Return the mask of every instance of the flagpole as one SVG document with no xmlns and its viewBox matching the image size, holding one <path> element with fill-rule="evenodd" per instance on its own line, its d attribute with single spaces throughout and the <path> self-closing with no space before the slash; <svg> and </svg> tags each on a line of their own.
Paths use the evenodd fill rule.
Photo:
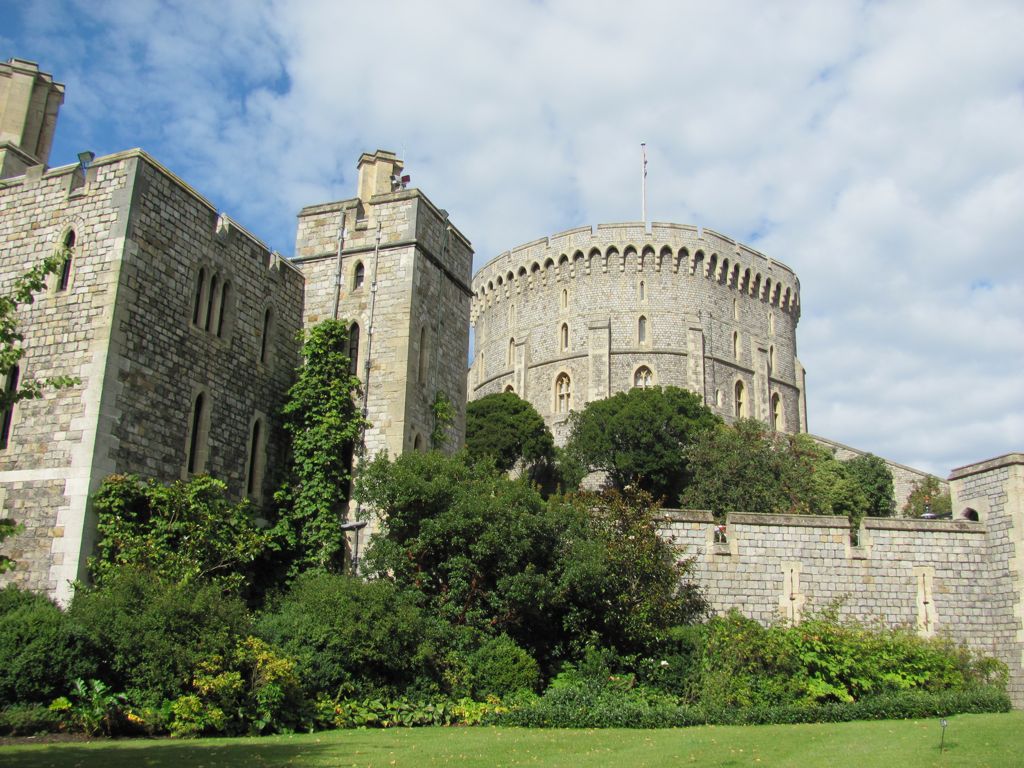
<svg viewBox="0 0 1024 768">
<path fill-rule="evenodd" d="M 647 217 L 646 181 L 647 171 L 646 143 L 641 143 L 642 153 L 642 221 L 646 227 Z"/>
</svg>

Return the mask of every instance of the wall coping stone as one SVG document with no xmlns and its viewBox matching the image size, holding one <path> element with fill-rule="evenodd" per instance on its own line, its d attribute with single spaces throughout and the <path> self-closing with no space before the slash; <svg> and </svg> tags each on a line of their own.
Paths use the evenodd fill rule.
<svg viewBox="0 0 1024 768">
<path fill-rule="evenodd" d="M 708 510 L 698 510 L 686 509 L 682 510 L 674 509 L 661 509 L 656 515 L 656 520 L 667 522 L 687 522 L 710 523 L 715 522 L 714 517 L 712 512 Z"/>
<path fill-rule="evenodd" d="M 726 518 L 726 525 L 778 526 L 850 529 L 849 521 L 846 516 L 824 515 L 767 514 L 752 513 L 730 512 Z"/>
<path fill-rule="evenodd" d="M 863 524 L 865 528 L 873 530 L 890 530 L 936 532 L 955 532 L 977 534 L 983 534 L 987 532 L 986 525 L 981 522 L 966 520 L 903 518 L 865 518 Z"/>
<path fill-rule="evenodd" d="M 972 475 L 988 472 L 995 469 L 1016 465 L 1024 465 L 1024 453 L 1016 452 L 1012 452 L 998 457 L 953 469 L 948 478 L 950 480 L 960 479 Z"/>
</svg>

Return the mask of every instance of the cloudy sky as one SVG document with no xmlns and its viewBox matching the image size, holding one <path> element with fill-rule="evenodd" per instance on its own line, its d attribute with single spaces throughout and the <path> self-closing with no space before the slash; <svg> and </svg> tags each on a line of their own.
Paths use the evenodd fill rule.
<svg viewBox="0 0 1024 768">
<path fill-rule="evenodd" d="M 474 242 L 478 266 L 507 248 L 569 227 L 640 218 L 639 144 L 648 143 L 649 219 L 710 226 L 794 267 L 803 285 L 799 353 L 807 373 L 811 431 L 936 473 L 1024 447 L 1024 5 L 1018 1 L 825 2 L 430 2 L 198 2 L 0 0 L 0 58 L 28 57 L 68 86 L 51 164 L 69 163 L 84 148 L 103 154 L 140 145 L 279 251 L 291 254 L 296 211 L 303 205 L 353 196 L 358 153 L 383 147 L 403 154 L 413 179 Z"/>
</svg>

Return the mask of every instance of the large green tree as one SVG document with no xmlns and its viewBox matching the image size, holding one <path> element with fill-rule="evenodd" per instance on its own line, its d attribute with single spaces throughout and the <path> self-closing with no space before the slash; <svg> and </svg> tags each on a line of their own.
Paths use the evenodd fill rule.
<svg viewBox="0 0 1024 768">
<path fill-rule="evenodd" d="M 613 486 L 621 490 L 629 486 L 640 488 L 655 497 L 674 501 L 690 479 L 687 449 L 702 435 L 721 422 L 695 393 L 675 387 L 633 388 L 605 399 L 593 401 L 570 417 L 570 434 L 565 452 L 588 472 L 604 472 Z"/>
<path fill-rule="evenodd" d="M 532 477 L 541 474 L 554 462 L 555 451 L 553 438 L 543 419 L 532 405 L 511 392 L 492 394 L 468 403 L 466 425 L 466 449 L 473 458 L 490 457 L 501 471 L 508 471 L 519 465 Z"/>
<path fill-rule="evenodd" d="M 930 475 L 916 482 L 902 510 L 903 516 L 919 518 L 926 514 L 938 516 L 949 516 L 952 512 L 951 498 L 948 491 L 944 491 L 938 478 Z"/>
<path fill-rule="evenodd" d="M 275 534 L 279 545 L 290 560 L 292 574 L 311 569 L 338 571 L 344 567 L 345 537 L 342 526 L 346 512 L 354 449 L 358 444 L 365 422 L 358 409 L 355 396 L 359 389 L 359 381 L 350 371 L 347 323 L 328 319 L 306 331 L 302 351 L 304 360 L 282 410 L 284 428 L 292 440 L 289 477 L 275 496 L 279 508 Z"/>
</svg>

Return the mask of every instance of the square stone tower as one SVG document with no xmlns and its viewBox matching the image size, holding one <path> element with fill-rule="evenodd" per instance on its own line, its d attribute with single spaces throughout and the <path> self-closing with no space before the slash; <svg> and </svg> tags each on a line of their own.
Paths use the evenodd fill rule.
<svg viewBox="0 0 1024 768">
<path fill-rule="evenodd" d="M 0 64 L 0 179 L 21 175 L 28 167 L 47 164 L 59 110 L 64 98 L 64 86 L 55 82 L 50 75 L 41 72 L 34 62 L 14 58 Z"/>
<path fill-rule="evenodd" d="M 457 450 L 464 435 L 470 287 L 473 251 L 467 238 L 450 223 L 447 212 L 436 207 L 420 190 L 405 188 L 402 161 L 389 151 L 362 154 L 358 163 L 357 198 L 307 207 L 299 215 L 294 263 L 301 269 L 306 278 L 304 325 L 308 327 L 329 318 L 349 321 L 357 374 L 361 380 L 364 412 L 371 425 L 366 431 L 364 445 L 367 457 L 385 451 L 394 457 L 408 450 L 428 450 L 434 425 L 434 403 L 439 396 L 447 397 L 456 412 L 446 449 Z"/>
</svg>

